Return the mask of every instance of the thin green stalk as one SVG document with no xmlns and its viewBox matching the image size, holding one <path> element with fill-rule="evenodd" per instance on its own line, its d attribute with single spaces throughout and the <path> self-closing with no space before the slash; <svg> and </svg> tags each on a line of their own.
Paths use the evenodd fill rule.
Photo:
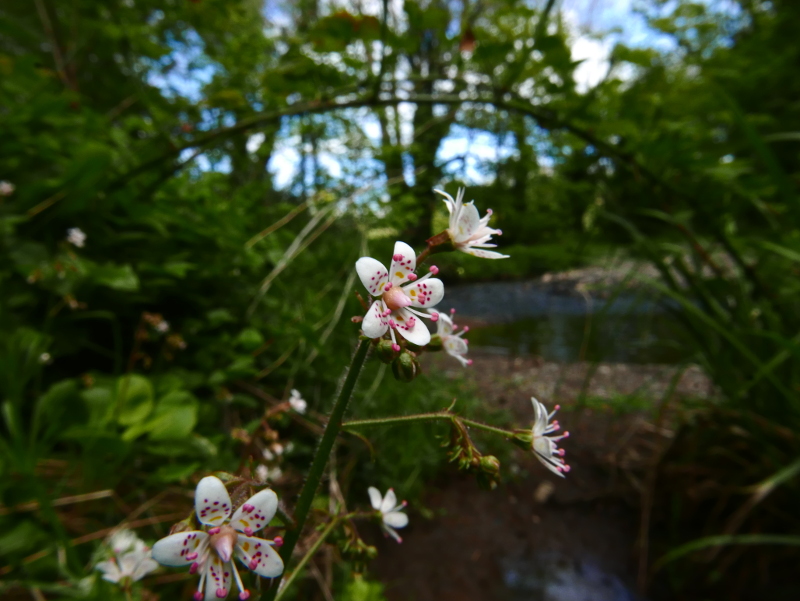
<svg viewBox="0 0 800 601">
<path fill-rule="evenodd" d="M 323 531 L 315 542 L 291 573 L 277 590 L 275 597 L 275 601 L 279 601 L 306 565 L 318 550 L 321 545 L 333 529 L 339 522 L 341 518 L 335 517 Z"/>
<path fill-rule="evenodd" d="M 362 339 L 351 362 L 348 373 L 337 398 L 318 446 L 304 485 L 298 498 L 294 513 L 296 525 L 293 529 L 287 530 L 281 553 L 284 563 L 288 564 L 294 548 L 298 541 L 303 529 L 310 508 L 331 453 L 335 441 L 342 427 L 342 419 L 356 384 L 370 347 L 370 340 Z M 274 588 L 266 592 L 261 598 L 265 601 L 273 601 L 278 589 Z"/>
<path fill-rule="evenodd" d="M 459 421 L 465 425 L 504 436 L 509 438 L 514 436 L 514 433 L 503 429 L 494 427 L 483 423 L 457 416 L 447 411 L 436 412 L 410 415 L 349 421 L 342 424 L 342 428 L 346 429 L 377 425 L 390 425 L 400 423 L 441 420 L 450 421 Z"/>
</svg>

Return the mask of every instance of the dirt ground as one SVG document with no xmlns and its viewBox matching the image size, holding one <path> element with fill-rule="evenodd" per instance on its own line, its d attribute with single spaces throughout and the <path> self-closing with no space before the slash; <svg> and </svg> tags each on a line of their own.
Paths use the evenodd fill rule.
<svg viewBox="0 0 800 601">
<path fill-rule="evenodd" d="M 664 398 L 713 395 L 713 387 L 698 368 L 689 368 L 676 383 L 672 395 L 666 395 L 676 371 L 671 366 L 600 364 L 587 384 L 586 377 L 593 369 L 589 364 L 558 365 L 534 357 L 510 359 L 473 352 L 476 365 L 465 374 L 490 401 L 512 413 L 517 423 L 530 423 L 532 394 L 549 407 L 561 403 L 560 422 L 572 435 L 562 443 L 572 470 L 564 480 L 552 475 L 531 455 L 518 451 L 504 467 L 507 479 L 494 491 L 480 490 L 475 480 L 450 470 L 431 486 L 422 503 L 434 514 L 430 520 L 410 508 L 411 525 L 402 532 L 405 541 L 400 546 L 389 540 L 376 541 L 381 553 L 371 568 L 385 585 L 389 601 L 626 601 L 642 598 L 637 595 L 639 504 L 646 468 L 673 434 L 667 426 L 671 403 L 665 403 L 660 420 L 658 408 Z M 618 411 L 619 397 L 633 394 L 652 401 L 650 406 Z M 430 365 L 454 376 L 463 372 L 446 357 L 435 357 Z M 589 407 L 575 404 L 583 391 L 587 397 L 600 400 Z"/>
</svg>

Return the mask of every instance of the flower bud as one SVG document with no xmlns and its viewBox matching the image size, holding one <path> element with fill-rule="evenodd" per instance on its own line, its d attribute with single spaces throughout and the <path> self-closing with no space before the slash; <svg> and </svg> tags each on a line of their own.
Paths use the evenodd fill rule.
<svg viewBox="0 0 800 601">
<path fill-rule="evenodd" d="M 407 351 L 403 351 L 398 358 L 392 362 L 392 370 L 394 375 L 397 380 L 408 382 L 412 381 L 420 372 L 420 366 L 415 356 Z"/>
<path fill-rule="evenodd" d="M 398 352 L 393 348 L 394 344 L 391 340 L 381 339 L 376 346 L 376 354 L 380 361 L 387 364 L 390 363 L 397 358 Z"/>
<path fill-rule="evenodd" d="M 482 471 L 488 474 L 495 475 L 499 474 L 500 466 L 500 461 L 494 456 L 490 455 L 486 455 L 481 457 L 479 462 L 480 468 Z"/>
</svg>

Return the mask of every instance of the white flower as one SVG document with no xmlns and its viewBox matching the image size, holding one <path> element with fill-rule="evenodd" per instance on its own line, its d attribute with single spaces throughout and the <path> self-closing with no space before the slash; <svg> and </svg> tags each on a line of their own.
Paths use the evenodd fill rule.
<svg viewBox="0 0 800 601">
<path fill-rule="evenodd" d="M 71 244 L 79 248 L 84 247 L 86 239 L 86 234 L 79 228 L 75 227 L 67 230 L 67 234 L 66 241 Z"/>
<path fill-rule="evenodd" d="M 128 530 L 121 530 L 112 535 L 108 543 L 114 555 L 111 559 L 99 562 L 95 567 L 103 573 L 102 578 L 107 581 L 120 584 L 124 586 L 141 579 L 148 574 L 158 568 L 158 564 L 152 559 L 150 549 L 132 532 Z"/>
<path fill-rule="evenodd" d="M 10 182 L 3 180 L 0 183 L 0 196 L 9 196 L 14 193 L 15 189 L 15 185 Z"/>
<path fill-rule="evenodd" d="M 548 414 L 547 408 L 535 398 L 531 397 L 535 415 L 535 419 L 532 429 L 532 449 L 542 464 L 555 474 L 564 477 L 564 473 L 570 471 L 570 467 L 564 462 L 563 458 L 565 451 L 557 447 L 557 442 L 569 436 L 569 431 L 560 436 L 547 436 L 559 430 L 560 426 L 557 420 L 551 423 L 549 422 L 561 406 L 556 405 L 554 411 Z"/>
<path fill-rule="evenodd" d="M 230 590 L 233 576 L 239 590 L 239 600 L 250 598 L 250 592 L 244 586 L 235 564 L 232 560 L 234 555 L 246 566 L 259 576 L 273 578 L 282 574 L 284 567 L 282 559 L 272 547 L 281 545 L 283 540 L 278 537 L 273 541 L 253 537 L 252 534 L 268 524 L 277 511 L 278 499 L 274 491 L 267 489 L 253 495 L 231 515 L 231 501 L 224 484 L 217 477 L 209 476 L 200 480 L 195 493 L 195 508 L 197 520 L 208 527 L 207 531 L 190 531 L 173 534 L 157 542 L 152 549 L 153 558 L 163 565 L 175 567 L 190 565 L 190 573 L 200 572 L 199 587 L 193 598 L 197 601 L 225 598 Z"/>
<path fill-rule="evenodd" d="M 42 364 L 48 364 L 51 362 L 52 358 L 50 354 L 51 353 L 45 352 L 39 355 L 39 362 Z"/>
<path fill-rule="evenodd" d="M 430 277 L 438 273 L 438 268 L 432 265 L 430 273 L 418 279 L 414 272 L 416 265 L 416 258 L 413 249 L 408 245 L 399 241 L 395 243 L 390 272 L 378 261 L 369 257 L 362 257 L 356 263 L 356 269 L 362 283 L 373 297 L 379 298 L 371 306 L 362 322 L 362 330 L 368 338 L 381 338 L 388 330 L 396 351 L 400 350 L 394 331 L 396 330 L 411 343 L 421 346 L 430 343 L 430 333 L 427 328 L 416 316 L 430 318 L 435 322 L 438 318 L 438 314 L 434 312 L 430 315 L 411 308 L 431 308 L 442 300 L 444 293 L 443 283 L 438 279 Z"/>
<path fill-rule="evenodd" d="M 508 256 L 493 251 L 481 250 L 487 248 L 493 248 L 497 245 L 489 243 L 493 234 L 502 235 L 502 230 L 488 228 L 488 222 L 492 213 L 490 208 L 484 217 L 480 218 L 478 211 L 474 204 L 474 200 L 464 205 L 463 200 L 465 189 L 460 187 L 455 201 L 447 192 L 439 190 L 433 191 L 445 197 L 444 201 L 450 214 L 448 232 L 453 243 L 457 250 L 482 258 L 495 259 L 508 258 Z"/>
<path fill-rule="evenodd" d="M 466 325 L 461 332 L 455 333 L 458 328 L 454 323 L 451 318 L 443 313 L 440 313 L 437 325 L 437 333 L 442 341 L 443 349 L 450 355 L 459 361 L 465 367 L 472 364 L 472 360 L 464 357 L 468 351 L 468 340 L 461 337 L 470 330 Z"/>
<path fill-rule="evenodd" d="M 293 410 L 300 414 L 305 414 L 307 407 L 307 403 L 302 397 L 300 393 L 297 389 L 292 389 L 290 397 L 288 401 L 290 405 Z"/>
<path fill-rule="evenodd" d="M 383 530 L 394 538 L 398 543 L 402 543 L 402 539 L 395 529 L 398 528 L 404 528 L 408 523 L 408 516 L 400 510 L 408 504 L 404 501 L 398 505 L 394 491 L 390 487 L 384 498 L 381 494 L 379 490 L 374 487 L 369 487 L 368 492 L 373 509 L 379 512 L 381 517 Z"/>
<path fill-rule="evenodd" d="M 155 327 L 156 331 L 160 333 L 165 333 L 169 331 L 170 327 L 169 323 L 165 320 L 160 320 Z"/>
<path fill-rule="evenodd" d="M 265 465 L 261 464 L 256 467 L 255 473 L 259 482 L 265 483 L 269 481 L 278 481 L 282 476 L 282 470 L 278 467 L 269 468 L 269 467 Z"/>
</svg>

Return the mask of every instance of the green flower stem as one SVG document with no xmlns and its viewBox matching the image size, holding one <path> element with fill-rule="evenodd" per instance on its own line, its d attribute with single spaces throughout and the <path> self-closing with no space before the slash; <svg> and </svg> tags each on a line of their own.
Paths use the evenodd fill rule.
<svg viewBox="0 0 800 601">
<path fill-rule="evenodd" d="M 501 435 L 507 438 L 514 438 L 514 433 L 510 431 L 488 425 L 480 422 L 460 417 L 448 411 L 437 412 L 371 419 L 349 421 L 342 424 L 342 429 L 349 429 L 367 426 L 386 425 L 390 425 L 399 423 L 443 420 L 452 422 L 457 421 L 467 426 Z"/>
<path fill-rule="evenodd" d="M 301 491 L 294 511 L 295 527 L 287 530 L 281 553 L 284 564 L 288 564 L 294 548 L 298 541 L 303 529 L 310 508 L 331 453 L 335 441 L 342 427 L 342 419 L 367 356 L 371 343 L 370 339 L 362 339 L 351 362 L 348 373 L 337 398 L 309 469 L 305 483 Z M 273 588 L 265 593 L 262 597 L 265 601 L 274 600 L 278 588 Z"/>
<path fill-rule="evenodd" d="M 275 597 L 275 601 L 279 601 L 299 574 L 300 574 L 305 566 L 315 554 L 327 537 L 342 518 L 336 517 L 329 523 L 308 551 L 300 561 L 292 572 L 285 580 L 277 591 Z"/>
</svg>

